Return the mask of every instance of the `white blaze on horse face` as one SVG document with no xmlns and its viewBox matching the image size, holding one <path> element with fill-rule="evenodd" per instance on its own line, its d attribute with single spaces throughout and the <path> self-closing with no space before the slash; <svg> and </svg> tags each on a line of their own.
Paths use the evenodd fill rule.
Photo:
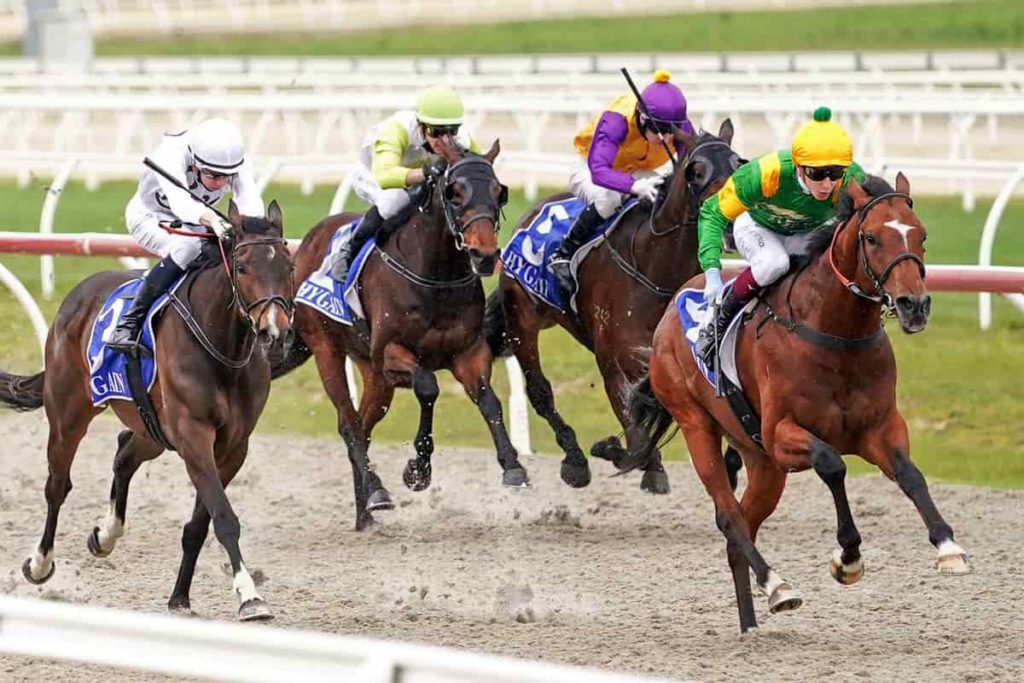
<svg viewBox="0 0 1024 683">
<path fill-rule="evenodd" d="M 909 231 L 915 229 L 917 226 L 905 224 L 895 219 L 885 222 L 884 225 L 900 232 L 904 242 L 905 248 L 909 248 L 907 240 L 907 235 Z"/>
</svg>

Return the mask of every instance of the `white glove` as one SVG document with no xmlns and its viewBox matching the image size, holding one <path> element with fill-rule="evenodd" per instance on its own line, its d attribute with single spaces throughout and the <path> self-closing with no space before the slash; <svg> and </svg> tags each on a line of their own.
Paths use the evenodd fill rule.
<svg viewBox="0 0 1024 683">
<path fill-rule="evenodd" d="M 656 200 L 659 188 L 664 181 L 664 178 L 659 176 L 654 176 L 637 179 L 633 184 L 630 191 L 631 193 L 641 199 L 646 199 L 652 203 Z"/>
<path fill-rule="evenodd" d="M 212 212 L 207 212 L 201 217 L 201 222 L 211 228 L 216 236 L 223 239 L 229 235 L 233 229 L 231 223 L 223 219 Z"/>
<path fill-rule="evenodd" d="M 704 297 L 706 302 L 710 305 L 717 303 L 717 299 L 721 293 L 723 288 L 723 284 L 720 273 L 720 269 L 716 268 L 710 268 L 705 273 L 705 278 Z"/>
</svg>

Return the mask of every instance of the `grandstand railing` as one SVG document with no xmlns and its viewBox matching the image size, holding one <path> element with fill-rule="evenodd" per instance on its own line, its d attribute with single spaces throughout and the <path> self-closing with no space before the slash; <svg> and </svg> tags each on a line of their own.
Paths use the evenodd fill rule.
<svg viewBox="0 0 1024 683">
<path fill-rule="evenodd" d="M 467 683 L 485 680 L 500 683 L 652 683 L 660 679 L 601 671 L 596 669 L 522 660 L 449 648 L 299 630 L 290 630 L 154 614 L 147 614 L 82 605 L 0 596 L 0 652 L 4 653 L 81 662 L 212 680 L 274 682 L 279 681 L 389 683 L 396 681 L 445 681 Z"/>
</svg>

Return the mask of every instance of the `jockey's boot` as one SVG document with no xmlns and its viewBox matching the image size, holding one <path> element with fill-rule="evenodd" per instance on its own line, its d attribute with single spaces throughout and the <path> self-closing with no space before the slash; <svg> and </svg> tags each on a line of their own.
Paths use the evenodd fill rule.
<svg viewBox="0 0 1024 683">
<path fill-rule="evenodd" d="M 368 240 L 377 233 L 383 223 L 383 219 L 378 211 L 377 207 L 373 206 L 366 212 L 349 241 L 341 247 L 332 265 L 331 275 L 337 282 L 345 283 L 351 263 Z"/>
<path fill-rule="evenodd" d="M 726 332 L 730 322 L 746 303 L 736 293 L 733 286 L 726 289 L 719 307 L 710 309 L 716 312 L 716 317 L 700 328 L 696 344 L 697 354 L 708 367 L 712 366 L 715 355 L 718 351 L 715 344 L 716 340 L 720 343 Z"/>
<path fill-rule="evenodd" d="M 117 351 L 131 352 L 138 344 L 143 323 L 147 313 L 154 302 L 185 272 L 168 255 L 151 268 L 144 277 L 143 283 L 129 308 L 122 316 L 116 327 L 106 342 L 107 347 Z"/>
<path fill-rule="evenodd" d="M 570 266 L 571 260 L 576 251 L 580 248 L 587 237 L 600 223 L 603 219 L 593 204 L 588 204 L 577 218 L 568 231 L 559 247 L 548 259 L 548 267 L 555 277 L 564 299 L 571 297 L 576 289 L 576 283 L 572 275 Z"/>
</svg>

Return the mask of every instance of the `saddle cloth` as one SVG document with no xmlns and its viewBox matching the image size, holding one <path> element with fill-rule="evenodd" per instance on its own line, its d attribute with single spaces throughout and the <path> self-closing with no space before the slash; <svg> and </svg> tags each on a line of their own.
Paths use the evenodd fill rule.
<svg viewBox="0 0 1024 683">
<path fill-rule="evenodd" d="M 529 292 L 560 311 L 576 310 L 575 295 L 567 301 L 559 290 L 556 279 L 547 266 L 549 255 L 557 250 L 573 223 L 586 206 L 586 202 L 576 197 L 546 203 L 527 227 L 516 232 L 502 253 L 503 271 L 516 280 Z M 638 202 L 631 198 L 618 212 L 601 223 L 585 240 L 584 244 L 573 256 L 570 266 L 574 279 L 580 265 L 587 256 L 612 230 L 618 223 Z"/>
<path fill-rule="evenodd" d="M 351 326 L 356 319 L 365 319 L 365 314 L 356 286 L 360 274 L 371 252 L 376 246 L 375 238 L 370 238 L 356 256 L 349 269 L 344 283 L 338 282 L 331 274 L 332 267 L 340 248 L 351 239 L 360 221 L 357 220 L 338 228 L 332 239 L 326 254 L 319 268 L 304 280 L 298 289 L 295 299 L 297 303 L 311 307 L 331 319 L 342 324 Z"/>
<path fill-rule="evenodd" d="M 678 316 L 694 359 L 706 380 L 712 385 L 716 385 L 716 377 L 712 368 L 703 363 L 696 351 L 696 344 L 700 325 L 711 312 L 701 289 L 683 289 L 677 295 L 675 300 Z M 739 314 L 734 317 L 720 343 L 719 354 L 721 370 L 726 378 L 742 390 L 736 365 L 736 350 L 739 333 L 744 315 L 759 304 L 756 298 L 746 304 Z"/>
<path fill-rule="evenodd" d="M 137 278 L 120 285 L 109 294 L 93 323 L 87 351 L 90 370 L 90 393 L 93 406 L 101 406 L 110 400 L 121 400 L 134 401 L 129 388 L 126 372 L 127 356 L 123 353 L 109 349 L 105 343 L 112 333 L 122 315 L 129 307 L 143 283 L 142 278 Z M 154 321 L 170 299 L 167 293 L 156 301 L 148 312 L 142 330 L 141 343 L 150 353 L 140 355 L 143 379 L 147 392 L 151 389 L 156 378 Z M 168 291 L 175 292 L 188 274 L 181 276 Z"/>
</svg>

